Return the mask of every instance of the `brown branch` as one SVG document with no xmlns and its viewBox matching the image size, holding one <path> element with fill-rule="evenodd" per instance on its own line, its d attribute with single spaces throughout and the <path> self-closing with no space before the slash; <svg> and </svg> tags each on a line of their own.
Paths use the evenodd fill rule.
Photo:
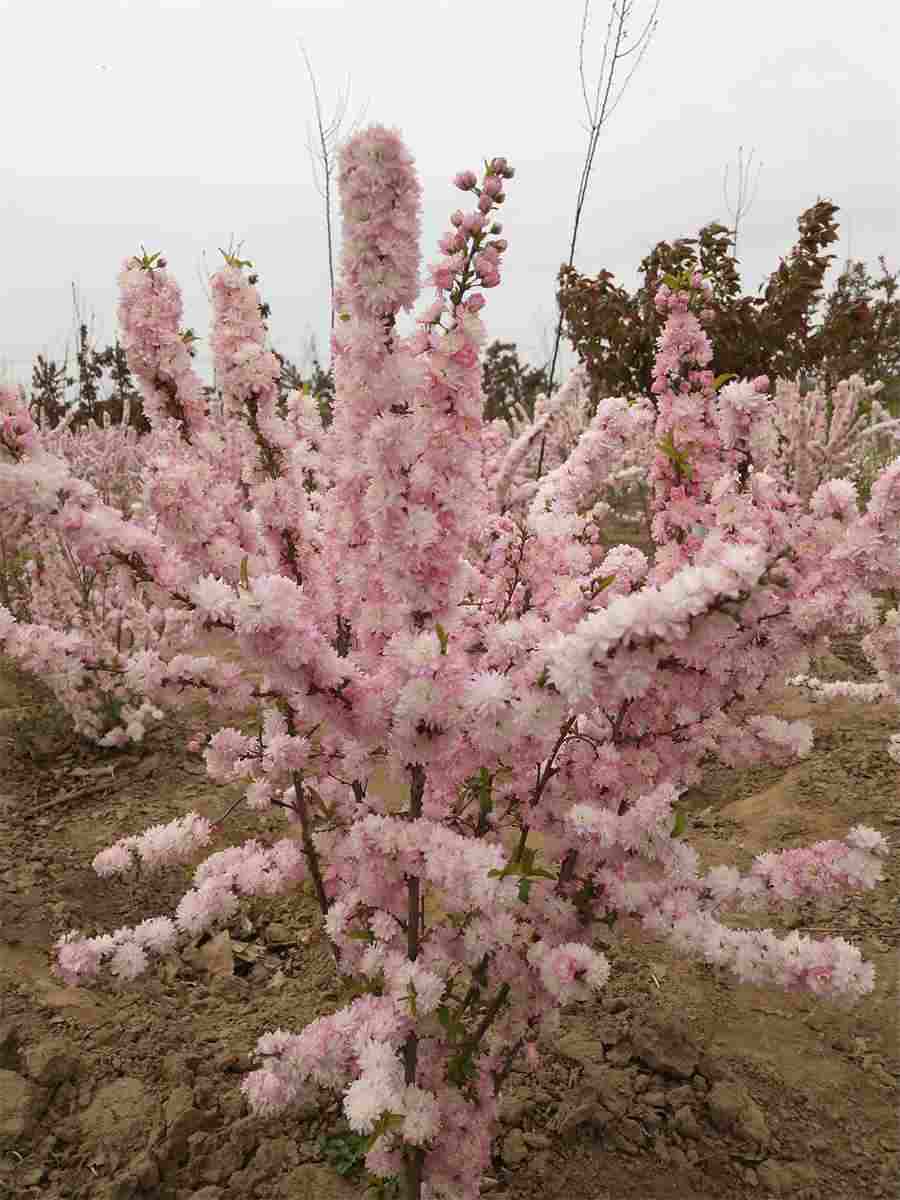
<svg viewBox="0 0 900 1200">
<path fill-rule="evenodd" d="M 323 916 L 327 915 L 330 905 L 325 891 L 318 853 L 313 842 L 311 821 L 308 806 L 304 795 L 302 773 L 296 770 L 292 775 L 295 794 L 294 808 L 300 819 L 303 849 L 309 869 L 318 903 Z M 337 947 L 334 947 L 335 959 L 338 955 Z"/>
<path fill-rule="evenodd" d="M 420 893 L 420 876 L 410 874 L 407 878 L 408 899 L 407 914 L 407 952 L 409 960 L 415 962 L 418 956 L 423 925 L 422 897 Z M 424 1153 L 421 1148 L 407 1146 L 404 1152 L 404 1158 L 407 1200 L 418 1200 L 421 1195 Z M 411 778 L 409 819 L 413 821 L 421 818 L 426 775 L 425 768 L 419 763 L 407 765 Z M 416 1079 L 418 1052 L 418 1035 L 413 1031 L 408 1035 L 404 1044 L 404 1057 L 405 1079 L 407 1085 L 414 1084 Z"/>
</svg>

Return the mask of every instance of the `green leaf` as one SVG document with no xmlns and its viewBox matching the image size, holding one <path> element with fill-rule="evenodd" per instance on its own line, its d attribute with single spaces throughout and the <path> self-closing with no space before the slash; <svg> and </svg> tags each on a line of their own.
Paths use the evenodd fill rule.
<svg viewBox="0 0 900 1200">
<path fill-rule="evenodd" d="M 138 256 L 134 256 L 134 261 L 142 270 L 153 270 L 157 265 L 159 260 L 162 256 L 162 252 L 155 252 L 149 255 L 141 244 L 142 255 Z"/>
<path fill-rule="evenodd" d="M 727 382 L 738 377 L 735 373 L 726 373 L 728 372 L 717 375 L 713 382 L 713 388 L 717 391 Z"/>
<path fill-rule="evenodd" d="M 388 1112 L 384 1112 L 376 1123 L 371 1134 L 365 1139 L 366 1147 L 365 1153 L 367 1153 L 381 1136 L 393 1129 L 402 1127 L 405 1118 L 399 1114 Z"/>
<path fill-rule="evenodd" d="M 679 837 L 684 833 L 686 826 L 686 817 L 683 810 L 676 810 L 674 823 L 671 835 L 673 837 Z"/>
<path fill-rule="evenodd" d="M 461 1088 L 474 1074 L 474 1064 L 470 1055 L 457 1055 L 448 1063 L 447 1072 L 448 1081 Z"/>
<path fill-rule="evenodd" d="M 689 481 L 692 477 L 692 469 L 685 453 L 675 445 L 673 435 L 670 431 L 657 445 L 658 449 L 670 460 L 678 473 Z"/>
<path fill-rule="evenodd" d="M 447 654 L 447 648 L 449 637 L 442 625 L 440 623 L 436 623 L 435 629 L 440 643 L 441 649 L 440 653 L 443 656 Z"/>
<path fill-rule="evenodd" d="M 253 263 L 249 260 L 243 260 L 219 247 L 227 265 L 241 269 L 245 267 L 253 268 Z"/>
<path fill-rule="evenodd" d="M 617 576 L 613 574 L 608 576 L 601 576 L 591 581 L 592 596 L 596 596 L 612 584 Z"/>
<path fill-rule="evenodd" d="M 465 1032 L 465 1030 L 457 1016 L 454 1015 L 447 1004 L 441 1004 L 436 1011 L 437 1018 L 447 1034 L 448 1041 L 453 1044 L 460 1040 Z"/>
<path fill-rule="evenodd" d="M 367 1150 L 367 1138 L 363 1135 L 349 1131 L 322 1137 L 319 1142 L 320 1152 L 338 1174 L 344 1177 L 352 1176 L 362 1168 Z"/>
<path fill-rule="evenodd" d="M 491 774 L 486 768 L 482 767 L 479 772 L 476 783 L 476 790 L 478 798 L 480 812 L 482 816 L 486 816 L 493 810 L 492 786 L 493 780 Z"/>
<path fill-rule="evenodd" d="M 523 903 L 527 903 L 529 899 L 531 886 L 531 880 L 527 878 L 522 878 L 520 881 L 518 891 L 519 898 Z"/>
</svg>

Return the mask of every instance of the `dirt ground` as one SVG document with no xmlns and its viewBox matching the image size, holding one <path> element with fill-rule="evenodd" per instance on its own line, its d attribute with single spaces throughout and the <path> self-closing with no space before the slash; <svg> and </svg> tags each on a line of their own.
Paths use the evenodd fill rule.
<svg viewBox="0 0 900 1200">
<path fill-rule="evenodd" d="M 102 881 L 90 869 L 91 856 L 117 838 L 193 808 L 218 817 L 237 793 L 206 780 L 201 759 L 182 750 L 186 738 L 170 725 L 138 753 L 93 751 L 72 739 L 39 687 L 0 665 L 0 1197 L 198 1200 L 352 1200 L 365 1192 L 360 1175 L 339 1175 L 331 1159 L 344 1127 L 338 1104 L 327 1101 L 267 1122 L 247 1116 L 238 1087 L 257 1036 L 274 1027 L 296 1028 L 338 1005 L 340 990 L 315 912 L 302 901 L 248 905 L 232 927 L 127 988 L 66 988 L 51 974 L 49 947 L 71 927 L 95 933 L 168 911 L 184 890 L 186 873 L 179 869 L 138 882 Z M 850 1012 L 764 989 L 743 986 L 623 930 L 607 938 L 614 973 L 603 1002 L 567 1009 L 561 1034 L 534 1069 L 510 1076 L 487 1194 L 498 1200 L 585 1200 L 795 1197 L 799 1200 L 851 1200 L 898 1196 L 898 858 L 893 855 L 880 889 L 844 900 L 830 910 L 793 909 L 774 919 L 774 928 L 841 933 L 856 942 L 877 967 L 876 993 Z M 710 770 L 688 797 L 690 838 L 708 863 L 733 860 L 746 867 L 758 850 L 806 844 L 866 822 L 895 839 L 900 825 L 900 773 L 885 754 L 886 737 L 899 726 L 895 705 L 811 704 L 787 691 L 774 711 L 789 717 L 810 716 L 818 732 L 812 756 L 786 769 Z M 829 665 L 835 676 L 863 678 L 866 667 L 849 640 Z"/>
</svg>

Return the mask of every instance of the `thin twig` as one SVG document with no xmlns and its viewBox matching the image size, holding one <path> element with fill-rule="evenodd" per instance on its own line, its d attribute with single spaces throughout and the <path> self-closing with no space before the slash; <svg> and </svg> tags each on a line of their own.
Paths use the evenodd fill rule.
<svg viewBox="0 0 900 1200">
<path fill-rule="evenodd" d="M 407 912 L 407 954 L 410 961 L 415 962 L 418 956 L 423 925 L 422 897 L 420 893 L 420 876 L 410 874 L 407 878 L 408 899 Z M 419 1200 L 421 1194 L 424 1158 L 424 1151 L 419 1147 L 407 1146 L 404 1153 L 406 1200 Z M 407 767 L 411 777 L 409 819 L 414 821 L 421 817 L 426 775 L 425 768 L 417 762 Z M 418 1059 L 418 1035 L 413 1031 L 408 1035 L 404 1044 L 404 1058 L 405 1080 L 408 1085 L 415 1084 Z"/>
<path fill-rule="evenodd" d="M 749 210 L 756 197 L 763 162 L 758 163 L 756 179 L 753 184 L 752 195 L 747 194 L 753 157 L 755 150 L 751 150 L 745 165 L 743 158 L 743 146 L 738 147 L 738 162 L 736 202 L 732 210 L 728 194 L 728 179 L 729 165 L 726 163 L 723 185 L 724 200 L 734 220 L 732 258 L 737 260 L 739 230 L 741 221 Z"/>
<path fill-rule="evenodd" d="M 113 778 L 111 774 L 107 780 L 91 782 L 58 796 L 35 809 L 31 810 L 29 815 L 38 816 L 62 806 L 73 800 L 82 798 L 95 792 L 101 791 L 103 783 L 113 783 Z"/>
<path fill-rule="evenodd" d="M 620 102 L 651 41 L 657 25 L 657 15 L 661 0 L 654 0 L 650 15 L 637 38 L 629 38 L 626 22 L 632 14 L 633 0 L 624 0 L 612 4 L 603 50 L 600 71 L 592 100 L 589 94 L 585 65 L 585 46 L 591 0 L 585 0 L 579 37 L 578 53 L 579 75 L 588 121 L 586 128 L 588 142 L 576 197 L 575 213 L 567 265 L 571 268 L 574 262 L 575 250 L 595 156 L 602 129 Z M 563 327 L 563 311 L 560 305 L 552 355 L 547 374 L 547 392 L 552 392 Z M 637 56 L 617 93 L 613 96 L 617 65 L 636 52 Z M 546 433 L 542 437 L 536 479 L 541 476 L 546 438 Z"/>
<path fill-rule="evenodd" d="M 317 82 L 307 50 L 301 41 L 300 46 L 312 90 L 315 119 L 315 139 L 308 126 L 307 133 L 307 146 L 312 167 L 314 185 L 322 198 L 324 205 L 331 304 L 331 326 L 333 330 L 335 315 L 335 282 L 333 220 L 333 181 L 336 167 L 337 149 L 348 108 L 350 87 L 349 78 L 343 92 L 339 93 L 331 120 L 326 121 L 323 114 Z M 362 119 L 364 108 L 348 132 L 352 133 Z"/>
</svg>

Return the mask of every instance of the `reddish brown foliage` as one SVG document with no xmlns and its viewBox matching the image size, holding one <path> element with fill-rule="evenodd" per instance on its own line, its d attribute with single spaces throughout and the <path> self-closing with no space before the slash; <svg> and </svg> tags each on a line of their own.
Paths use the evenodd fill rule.
<svg viewBox="0 0 900 1200">
<path fill-rule="evenodd" d="M 862 262 L 848 262 L 831 292 L 824 296 L 824 277 L 834 255 L 824 251 L 838 239 L 837 206 L 821 199 L 798 218 L 798 241 L 770 276 L 761 297 L 743 296 L 737 266 L 731 252 L 734 237 L 726 227 L 715 222 L 702 228 L 697 237 L 659 242 L 640 264 L 643 281 L 633 294 L 616 283 L 612 273 L 603 269 L 592 279 L 569 267 L 560 268 L 558 296 L 566 334 L 590 372 L 595 400 L 604 395 L 649 394 L 656 337 L 661 333 L 661 320 L 653 305 L 653 295 L 665 276 L 698 266 L 713 288 L 712 316 L 705 324 L 715 349 L 715 370 L 750 377 L 761 374 L 795 380 L 816 380 L 828 387 L 856 372 L 870 382 L 880 379 L 886 383 L 885 400 L 896 405 L 900 397 L 900 298 L 897 294 L 899 272 L 890 273 L 882 257 L 880 278 L 872 278 Z"/>
</svg>

